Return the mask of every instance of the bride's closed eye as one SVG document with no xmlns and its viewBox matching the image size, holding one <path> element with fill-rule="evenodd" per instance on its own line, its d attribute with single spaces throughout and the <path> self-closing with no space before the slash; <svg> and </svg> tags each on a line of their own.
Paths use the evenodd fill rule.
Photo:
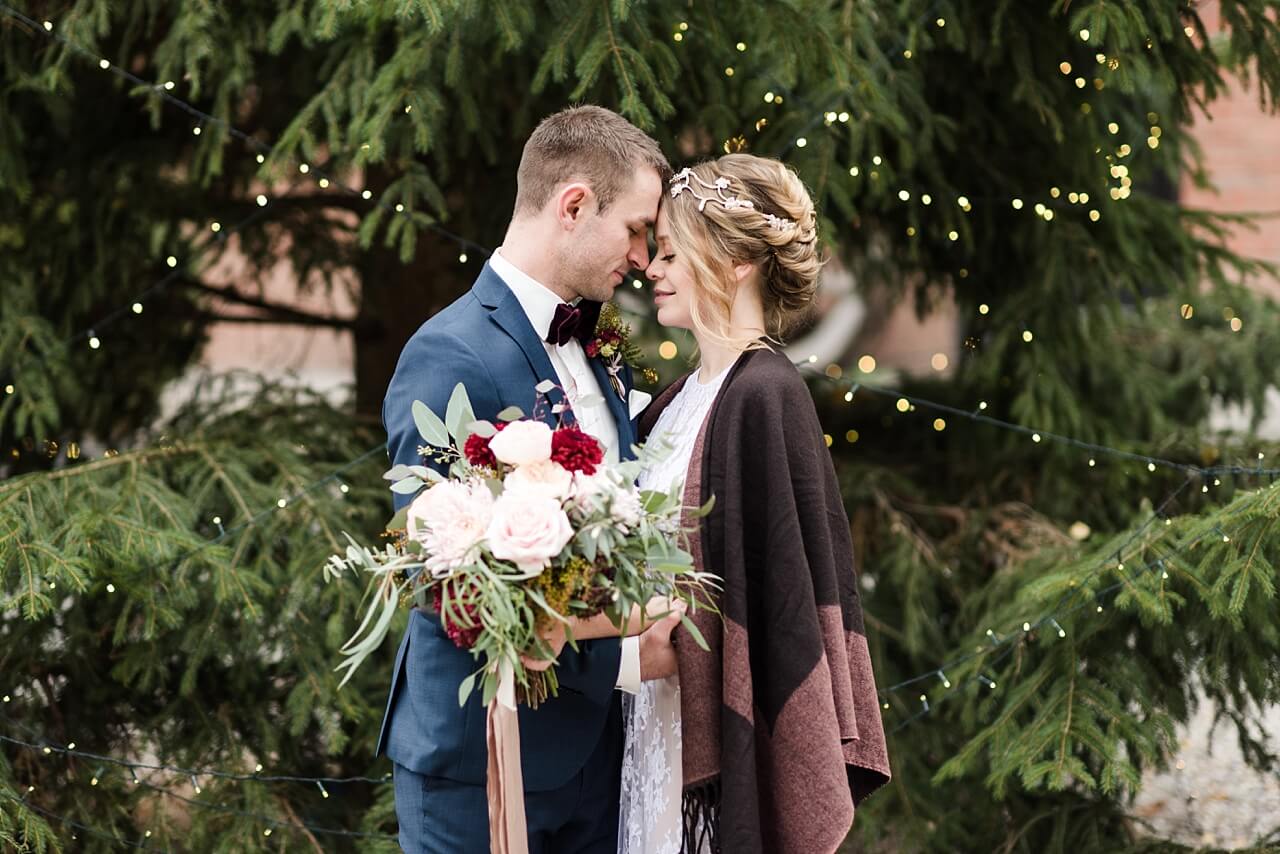
<svg viewBox="0 0 1280 854">
<path fill-rule="evenodd" d="M 661 255 L 661 260 L 665 263 L 669 263 L 676 257 L 674 253 L 662 256 Z"/>
</svg>

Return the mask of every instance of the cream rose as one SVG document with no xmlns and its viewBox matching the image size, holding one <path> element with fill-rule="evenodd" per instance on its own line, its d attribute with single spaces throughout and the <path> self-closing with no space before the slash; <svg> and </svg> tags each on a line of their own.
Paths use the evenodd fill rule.
<svg viewBox="0 0 1280 854">
<path fill-rule="evenodd" d="M 489 443 L 490 449 L 499 461 L 512 465 L 520 466 L 549 460 L 552 452 L 552 430 L 546 423 L 531 421 L 517 421 L 509 424 L 500 432 L 493 436 Z"/>
<path fill-rule="evenodd" d="M 528 572 L 540 571 L 567 545 L 574 535 L 571 525 L 558 500 L 530 491 L 518 490 L 504 493 L 493 505 L 493 515 L 487 530 L 488 546 L 493 555 L 499 559 L 512 561 L 522 570 Z"/>
<path fill-rule="evenodd" d="M 521 465 L 507 475 L 504 481 L 504 490 L 532 492 L 562 501 L 569 495 L 573 485 L 573 474 L 554 461 L 545 461 Z"/>
</svg>

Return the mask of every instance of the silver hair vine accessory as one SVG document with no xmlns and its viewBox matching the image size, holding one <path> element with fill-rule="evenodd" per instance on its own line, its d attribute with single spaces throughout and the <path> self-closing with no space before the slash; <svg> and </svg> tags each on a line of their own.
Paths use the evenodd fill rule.
<svg viewBox="0 0 1280 854">
<path fill-rule="evenodd" d="M 672 198 L 677 198 L 686 190 L 697 199 L 699 212 L 704 212 L 707 202 L 716 202 L 726 209 L 756 208 L 751 200 L 738 198 L 729 193 L 730 180 L 724 177 L 717 177 L 713 183 L 704 182 L 691 168 L 686 167 L 674 175 L 671 181 L 670 194 Z M 794 221 L 767 213 L 762 214 L 772 229 L 781 231 L 795 225 Z M 714 191 L 715 195 L 702 195 L 690 182 L 695 181 L 704 189 Z"/>
</svg>

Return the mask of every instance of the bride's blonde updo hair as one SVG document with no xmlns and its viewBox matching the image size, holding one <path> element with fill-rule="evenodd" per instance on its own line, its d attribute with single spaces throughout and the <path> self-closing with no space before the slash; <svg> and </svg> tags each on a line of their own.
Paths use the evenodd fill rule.
<svg viewBox="0 0 1280 854">
<path fill-rule="evenodd" d="M 680 176 L 670 184 L 663 198 L 673 244 L 691 269 L 696 292 L 691 307 L 691 320 L 698 335 L 738 350 L 762 346 L 754 335 L 739 339 L 730 334 L 730 312 L 737 284 L 733 266 L 746 263 L 759 265 L 766 336 L 781 341 L 803 321 L 810 310 L 823 260 L 819 257 L 813 201 L 799 177 L 781 161 L 738 152 L 693 166 L 688 189 L 673 196 L 670 189 L 678 186 Z M 718 179 L 728 179 L 722 190 L 713 189 Z M 726 207 L 721 200 L 727 197 L 738 201 Z"/>
</svg>

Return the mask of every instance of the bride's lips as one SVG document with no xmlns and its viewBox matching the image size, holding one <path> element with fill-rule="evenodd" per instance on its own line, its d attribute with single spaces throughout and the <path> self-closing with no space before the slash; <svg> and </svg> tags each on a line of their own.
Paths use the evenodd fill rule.
<svg viewBox="0 0 1280 854">
<path fill-rule="evenodd" d="M 673 292 L 659 291 L 655 289 L 653 296 L 655 303 L 660 301 L 665 298 L 673 295 Z"/>
</svg>

